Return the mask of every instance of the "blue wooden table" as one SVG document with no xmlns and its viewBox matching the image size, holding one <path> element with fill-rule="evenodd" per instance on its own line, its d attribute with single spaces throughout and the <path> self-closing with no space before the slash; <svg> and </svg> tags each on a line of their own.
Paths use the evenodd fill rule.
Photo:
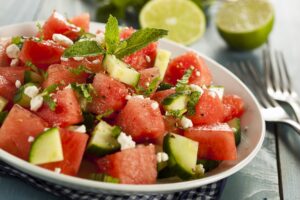
<svg viewBox="0 0 300 200">
<path fill-rule="evenodd" d="M 287 127 L 276 125 L 268 125 L 266 137 L 262 148 L 253 161 L 239 172 L 229 177 L 221 199 L 229 199 L 233 200 L 248 199 L 288 199 L 295 200 L 300 199 L 300 139 L 298 135 Z M 300 15 L 299 11 L 300 5 L 300 0 L 291 0 L 279 1 L 272 0 L 276 11 L 275 26 L 270 38 L 270 42 L 273 47 L 282 50 L 287 58 L 287 63 L 296 89 L 300 94 L 300 55 L 299 51 L 300 47 Z M 58 12 L 66 13 L 70 16 L 84 12 L 90 12 L 93 17 L 95 9 L 88 1 L 70 0 L 0 0 L 0 26 L 27 21 L 40 20 L 46 19 L 55 8 Z M 254 61 L 257 65 L 257 70 L 261 70 L 262 52 L 261 48 L 251 52 L 233 52 L 228 49 L 223 41 L 218 34 L 214 25 L 214 21 L 209 21 L 207 30 L 203 38 L 190 47 L 195 49 L 213 58 L 225 66 L 238 59 L 249 59 Z M 19 199 L 30 200 L 36 200 L 45 199 L 54 200 L 61 199 L 46 192 L 37 189 L 17 179 L 9 177 L 0 177 L 0 199 L 11 200 Z M 216 5 L 210 11 L 212 17 L 219 7 Z"/>
</svg>

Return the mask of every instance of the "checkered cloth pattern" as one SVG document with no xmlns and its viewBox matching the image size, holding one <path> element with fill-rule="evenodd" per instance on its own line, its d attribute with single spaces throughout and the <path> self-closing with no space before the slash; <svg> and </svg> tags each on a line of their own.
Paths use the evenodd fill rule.
<svg viewBox="0 0 300 200">
<path fill-rule="evenodd" d="M 83 200 L 212 200 L 219 199 L 225 185 L 226 179 L 191 190 L 173 193 L 168 194 L 150 195 L 134 195 L 126 196 L 110 195 L 102 193 L 94 193 L 72 189 L 59 185 L 55 184 L 33 177 L 14 168 L 5 163 L 0 161 L 0 175 L 9 175 L 20 179 L 25 182 L 29 183 L 35 187 L 48 192 L 59 197 L 64 199 Z"/>
</svg>

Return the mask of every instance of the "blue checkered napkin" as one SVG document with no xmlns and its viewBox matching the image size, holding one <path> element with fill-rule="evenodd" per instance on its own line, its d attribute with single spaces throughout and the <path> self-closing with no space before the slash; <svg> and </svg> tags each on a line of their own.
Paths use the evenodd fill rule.
<svg viewBox="0 0 300 200">
<path fill-rule="evenodd" d="M 169 194 L 151 195 L 138 195 L 124 196 L 110 195 L 98 193 L 94 193 L 77 190 L 58 185 L 45 181 L 35 178 L 12 167 L 7 164 L 0 161 L 0 175 L 8 175 L 16 177 L 38 188 L 46 191 L 57 196 L 65 199 L 84 200 L 182 200 L 211 200 L 219 198 L 223 190 L 226 180 L 226 179 L 207 185 L 191 190 L 173 193 Z"/>
</svg>

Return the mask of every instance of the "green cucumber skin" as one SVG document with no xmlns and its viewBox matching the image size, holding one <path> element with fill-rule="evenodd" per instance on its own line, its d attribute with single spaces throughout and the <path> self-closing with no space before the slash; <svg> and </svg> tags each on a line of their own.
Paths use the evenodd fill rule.
<svg viewBox="0 0 300 200">
<path fill-rule="evenodd" d="M 174 100 L 175 99 L 183 95 L 181 94 L 176 93 L 172 94 L 168 96 L 162 101 L 162 105 L 165 106 L 170 105 Z"/>
<path fill-rule="evenodd" d="M 101 147 L 98 146 L 94 144 L 91 145 L 90 144 L 86 150 L 87 153 L 91 155 L 102 157 L 108 154 L 114 153 L 120 150 L 120 145 L 114 146 L 113 146 L 109 149 L 108 149 Z"/>
<path fill-rule="evenodd" d="M 192 179 L 195 174 L 187 171 L 179 164 L 181 163 L 176 162 L 176 160 L 172 153 L 171 152 L 171 148 L 169 140 L 173 137 L 170 133 L 166 135 L 163 142 L 163 146 L 164 152 L 166 152 L 169 156 L 168 165 L 169 171 L 170 169 L 170 174 L 166 174 L 169 175 L 174 174 L 174 173 L 180 178 L 184 180 Z"/>
<path fill-rule="evenodd" d="M 239 118 L 235 118 L 227 122 L 228 124 L 231 128 L 235 128 L 236 130 L 234 132 L 235 142 L 236 146 L 240 144 L 241 140 L 241 129 L 240 120 Z"/>
<path fill-rule="evenodd" d="M 0 112 L 2 112 L 5 108 L 8 103 L 8 102 L 9 101 L 4 98 L 0 96 Z"/>
</svg>

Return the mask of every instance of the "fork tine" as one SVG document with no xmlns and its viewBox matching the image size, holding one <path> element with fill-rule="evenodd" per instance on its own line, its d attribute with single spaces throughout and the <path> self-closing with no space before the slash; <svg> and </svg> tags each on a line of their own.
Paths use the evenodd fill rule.
<svg viewBox="0 0 300 200">
<path fill-rule="evenodd" d="M 282 77 L 282 87 L 283 91 L 288 90 L 290 93 L 292 89 L 292 86 L 289 73 L 287 67 L 286 62 L 284 58 L 283 53 L 279 51 L 277 51 L 276 54 L 276 58 L 278 65 L 278 66 L 280 69 L 280 73 Z"/>
<path fill-rule="evenodd" d="M 264 69 L 265 79 L 265 83 L 268 89 L 269 88 L 273 88 L 274 90 L 273 80 L 272 82 L 273 78 L 273 75 L 271 63 L 271 59 L 269 49 L 270 49 L 269 44 L 270 43 L 267 43 L 267 47 L 263 49 L 263 65 L 265 66 Z"/>
</svg>

